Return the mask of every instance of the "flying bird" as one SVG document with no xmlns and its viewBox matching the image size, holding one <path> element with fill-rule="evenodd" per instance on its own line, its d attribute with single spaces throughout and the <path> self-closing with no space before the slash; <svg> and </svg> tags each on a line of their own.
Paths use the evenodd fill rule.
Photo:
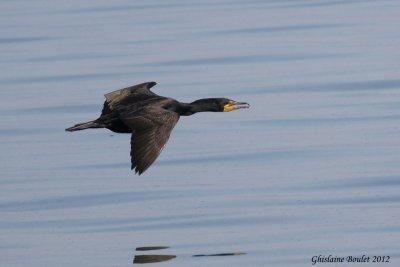
<svg viewBox="0 0 400 267">
<path fill-rule="evenodd" d="M 225 98 L 212 98 L 200 99 L 190 103 L 183 103 L 171 98 L 160 96 L 152 92 L 150 88 L 156 85 L 156 82 L 147 82 L 118 90 L 105 94 L 105 100 L 101 114 L 99 118 L 95 120 L 77 124 L 65 130 L 70 132 L 92 128 L 106 128 L 117 133 L 131 133 L 131 169 L 140 175 L 149 168 L 159 155 L 168 140 L 172 130 L 181 116 L 189 116 L 198 112 L 227 112 L 244 108 L 249 108 L 249 104 L 244 102 L 238 102 Z"/>
</svg>

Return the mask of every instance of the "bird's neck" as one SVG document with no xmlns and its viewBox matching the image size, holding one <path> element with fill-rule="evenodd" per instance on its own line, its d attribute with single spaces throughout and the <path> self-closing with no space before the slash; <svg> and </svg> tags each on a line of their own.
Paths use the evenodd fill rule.
<svg viewBox="0 0 400 267">
<path fill-rule="evenodd" d="M 179 107 L 177 111 L 181 116 L 189 116 L 199 112 L 215 112 L 220 111 L 219 106 L 215 104 L 215 102 L 209 100 L 211 99 L 200 99 L 190 103 L 180 103 Z"/>
</svg>

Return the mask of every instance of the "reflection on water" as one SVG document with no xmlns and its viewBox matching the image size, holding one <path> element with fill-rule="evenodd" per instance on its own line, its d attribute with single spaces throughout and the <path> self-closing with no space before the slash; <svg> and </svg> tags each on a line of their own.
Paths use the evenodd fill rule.
<svg viewBox="0 0 400 267">
<path fill-rule="evenodd" d="M 142 251 L 157 250 L 166 249 L 170 247 L 166 246 L 148 246 L 146 247 L 138 247 L 137 246 L 136 251 Z"/>
<path fill-rule="evenodd" d="M 133 261 L 134 264 L 139 264 L 150 263 L 161 262 L 170 260 L 177 257 L 175 256 L 177 255 L 135 255 Z M 147 246 L 145 247 L 138 247 L 137 246 L 136 251 L 143 251 L 160 250 L 170 248 L 167 246 Z"/>
<path fill-rule="evenodd" d="M 138 264 L 151 263 L 167 261 L 172 259 L 176 257 L 176 255 L 135 255 L 133 262 L 134 264 Z"/>
<path fill-rule="evenodd" d="M 134 264 L 138 264 L 151 263 L 167 261 L 173 259 L 177 257 L 177 255 L 163 255 L 161 254 L 157 255 L 153 255 L 149 254 L 151 255 L 135 255 L 133 261 Z M 196 254 L 192 256 L 195 257 L 216 257 L 233 256 L 237 256 L 244 255 L 247 253 L 241 252 L 229 252 L 227 253 L 203 254 Z M 136 251 L 145 251 L 160 250 L 169 248 L 171 247 L 165 246 L 147 246 L 145 247 L 138 247 L 137 246 Z"/>
<path fill-rule="evenodd" d="M 205 257 L 222 256 L 233 256 L 244 255 L 247 253 L 239 252 L 235 252 L 231 253 L 225 253 L 209 254 L 198 254 L 192 256 L 194 257 Z"/>
</svg>

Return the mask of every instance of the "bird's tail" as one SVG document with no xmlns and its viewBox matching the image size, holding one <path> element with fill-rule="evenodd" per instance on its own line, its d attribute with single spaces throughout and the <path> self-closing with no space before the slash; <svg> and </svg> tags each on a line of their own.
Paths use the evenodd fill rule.
<svg viewBox="0 0 400 267">
<path fill-rule="evenodd" d="M 92 128 L 104 128 L 104 126 L 103 124 L 98 122 L 95 120 L 93 121 L 86 122 L 84 123 L 80 123 L 66 129 L 65 130 L 70 132 L 87 129 Z"/>
</svg>

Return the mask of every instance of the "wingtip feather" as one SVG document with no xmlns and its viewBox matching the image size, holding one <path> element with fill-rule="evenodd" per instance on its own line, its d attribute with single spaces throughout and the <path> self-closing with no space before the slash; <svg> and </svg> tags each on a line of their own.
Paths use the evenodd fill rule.
<svg viewBox="0 0 400 267">
<path fill-rule="evenodd" d="M 148 88 L 151 88 L 155 86 L 156 84 L 157 86 L 157 82 L 152 81 L 148 83 Z"/>
</svg>

